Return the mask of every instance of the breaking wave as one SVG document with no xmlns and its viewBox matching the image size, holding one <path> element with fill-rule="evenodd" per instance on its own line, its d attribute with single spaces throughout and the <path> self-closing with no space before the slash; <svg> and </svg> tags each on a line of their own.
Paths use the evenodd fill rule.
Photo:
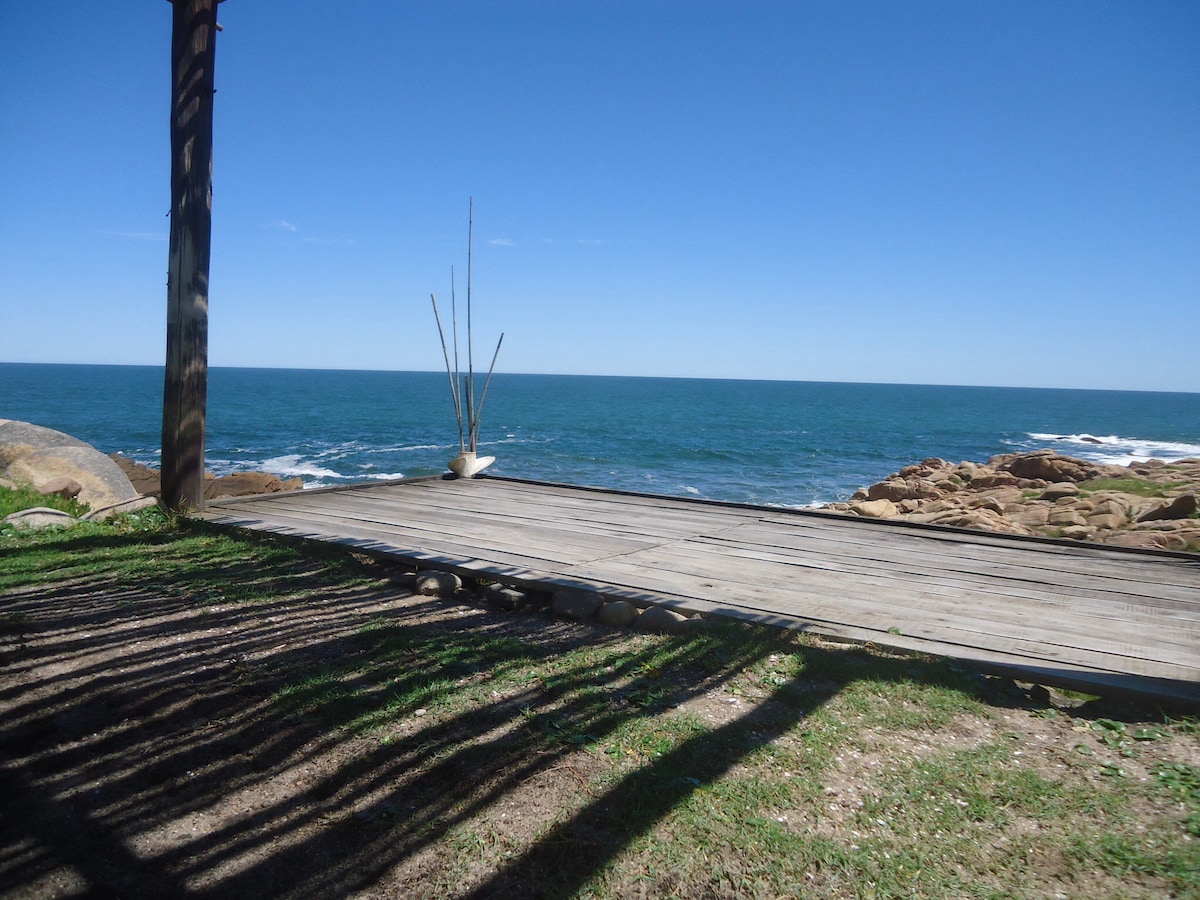
<svg viewBox="0 0 1200 900">
<path fill-rule="evenodd" d="M 290 454 L 262 460 L 261 468 L 281 477 L 323 478 L 341 479 L 345 477 L 336 471 L 307 462 L 298 454 Z"/>
<path fill-rule="evenodd" d="M 1122 465 L 1154 459 L 1160 459 L 1168 462 L 1189 458 L 1200 457 L 1200 444 L 1114 436 L 1099 436 L 1088 434 L 1077 434 L 1065 435 L 1046 433 L 1030 433 L 1029 438 L 1040 444 L 1050 446 L 1063 454 L 1103 464 Z"/>
</svg>

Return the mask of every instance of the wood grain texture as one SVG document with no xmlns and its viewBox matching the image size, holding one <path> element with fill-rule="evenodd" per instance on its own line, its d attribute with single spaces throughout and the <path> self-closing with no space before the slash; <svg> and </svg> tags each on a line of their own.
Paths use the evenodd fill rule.
<svg viewBox="0 0 1200 900">
<path fill-rule="evenodd" d="M 331 542 L 424 565 L 531 587 L 578 586 L 644 604 L 657 603 L 688 611 L 724 615 L 961 659 L 1049 683 L 1118 690 L 1200 704 L 1200 558 L 865 520 L 830 515 L 599 490 L 499 478 L 456 480 L 432 478 L 210 502 L 199 517 L 221 525 Z"/>
</svg>

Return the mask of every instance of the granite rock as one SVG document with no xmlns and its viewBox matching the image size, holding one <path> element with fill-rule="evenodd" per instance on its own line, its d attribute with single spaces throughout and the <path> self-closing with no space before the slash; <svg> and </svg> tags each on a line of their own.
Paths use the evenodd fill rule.
<svg viewBox="0 0 1200 900">
<path fill-rule="evenodd" d="M 625 627 L 635 622 L 638 618 L 641 612 L 638 607 L 628 601 L 622 600 L 616 600 L 602 604 L 596 614 L 596 618 L 599 623 L 611 627 Z"/>
<path fill-rule="evenodd" d="M 49 428 L 11 420 L 0 420 L 0 475 L 9 481 L 20 484 L 39 485 L 64 479 L 81 485 L 76 499 L 94 509 L 110 506 L 138 497 L 139 493 L 117 465 L 104 454 L 82 441 Z"/>
<path fill-rule="evenodd" d="M 453 573 L 429 570 L 424 570 L 416 573 L 414 580 L 414 588 L 417 593 L 428 596 L 452 597 L 462 586 L 462 582 L 458 575 Z"/>
<path fill-rule="evenodd" d="M 1200 546 L 1200 517 L 1197 512 L 1200 489 L 1200 459 L 1138 462 L 1126 467 L 1099 464 L 1060 455 L 1052 450 L 994 456 L 985 463 L 965 462 L 954 464 L 933 458 L 904 468 L 875 485 L 859 490 L 850 501 L 824 507 L 831 512 L 892 518 L 913 523 L 1101 542 L 1140 548 L 1197 550 Z M 1147 498 L 1143 487 L 1133 487 L 1135 494 L 1120 490 L 1120 482 L 1132 478 L 1153 484 L 1156 498 Z"/>
<path fill-rule="evenodd" d="M 574 588 L 559 588 L 554 593 L 552 603 L 552 609 L 557 615 L 577 621 L 588 621 L 598 612 L 604 602 L 603 596 L 596 592 L 584 589 Z"/>
<path fill-rule="evenodd" d="M 641 613 L 634 624 L 635 630 L 643 632 L 669 634 L 682 634 L 690 628 L 686 623 L 690 621 L 687 616 L 663 606 L 651 606 Z"/>
</svg>

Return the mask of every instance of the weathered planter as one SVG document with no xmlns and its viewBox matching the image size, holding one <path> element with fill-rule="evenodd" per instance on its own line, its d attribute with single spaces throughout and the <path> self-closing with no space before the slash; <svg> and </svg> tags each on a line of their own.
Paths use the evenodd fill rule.
<svg viewBox="0 0 1200 900">
<path fill-rule="evenodd" d="M 495 456 L 478 457 L 474 451 L 464 451 L 449 462 L 449 468 L 457 477 L 471 478 L 491 465 L 495 460 Z"/>
</svg>

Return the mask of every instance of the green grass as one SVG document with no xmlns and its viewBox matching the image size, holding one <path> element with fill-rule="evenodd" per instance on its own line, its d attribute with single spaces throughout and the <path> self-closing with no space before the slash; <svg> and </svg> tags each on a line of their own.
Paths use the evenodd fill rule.
<svg viewBox="0 0 1200 900">
<path fill-rule="evenodd" d="M 1154 770 L 1159 783 L 1172 793 L 1184 808 L 1185 814 L 1183 821 L 1186 829 L 1190 834 L 1200 837 L 1200 768 L 1183 762 L 1162 763 Z"/>
<path fill-rule="evenodd" d="M 1200 896 L 1200 770 L 1182 760 L 1197 752 L 1200 730 L 1194 719 L 1167 720 L 1150 710 L 1118 713 L 1085 696 L 1079 711 L 1031 702 L 1019 687 L 938 658 L 828 645 L 803 635 L 715 619 L 710 629 L 672 637 L 560 626 L 547 616 L 505 619 L 481 613 L 469 627 L 448 620 L 421 624 L 365 613 L 349 639 L 320 661 L 285 655 L 238 666 L 244 687 L 261 692 L 263 715 L 278 717 L 279 727 L 311 727 L 325 745 L 341 743 L 350 758 L 336 776 L 351 785 L 389 770 L 391 796 L 415 803 L 411 814 L 399 799 L 373 807 L 355 820 L 368 844 L 382 830 L 399 844 L 429 842 L 443 862 L 426 872 L 429 892 L 483 872 L 500 872 L 544 896 L 887 897 Z M 0 534 L 0 591 L 127 585 L 185 607 L 289 601 L 314 604 L 347 588 L 381 589 L 386 583 L 341 554 L 312 552 L 278 541 L 234 537 L 151 511 L 65 531 Z M 5 609 L 0 598 L 0 633 L 34 627 L 37 613 Z M 549 812 L 529 801 L 555 775 L 566 783 Z M 511 830 L 500 811 L 539 819 L 525 831 Z M 518 621 L 538 627 L 512 635 Z"/>
<path fill-rule="evenodd" d="M 1106 491 L 1126 493 L 1149 498 L 1165 498 L 1172 489 L 1186 486 L 1185 482 L 1173 483 L 1157 482 L 1131 477 L 1126 478 L 1102 477 L 1079 483 L 1079 488 L 1084 491 L 1093 492 Z"/>
<path fill-rule="evenodd" d="M 72 498 L 65 498 L 56 494 L 42 494 L 32 488 L 19 487 L 15 489 L 0 486 L 0 520 L 17 511 L 38 507 L 52 508 L 76 516 L 81 516 L 90 510 L 88 506 Z"/>
<path fill-rule="evenodd" d="M 9 588 L 77 582 L 106 583 L 142 583 L 146 588 L 202 606 L 228 602 L 259 602 L 332 583 L 354 580 L 354 568 L 343 554 L 317 555 L 302 552 L 297 546 L 273 541 L 235 538 L 178 519 L 153 506 L 145 510 L 115 517 L 104 523 L 83 522 L 66 529 L 30 531 L 7 529 L 0 531 L 0 593 Z"/>
</svg>

